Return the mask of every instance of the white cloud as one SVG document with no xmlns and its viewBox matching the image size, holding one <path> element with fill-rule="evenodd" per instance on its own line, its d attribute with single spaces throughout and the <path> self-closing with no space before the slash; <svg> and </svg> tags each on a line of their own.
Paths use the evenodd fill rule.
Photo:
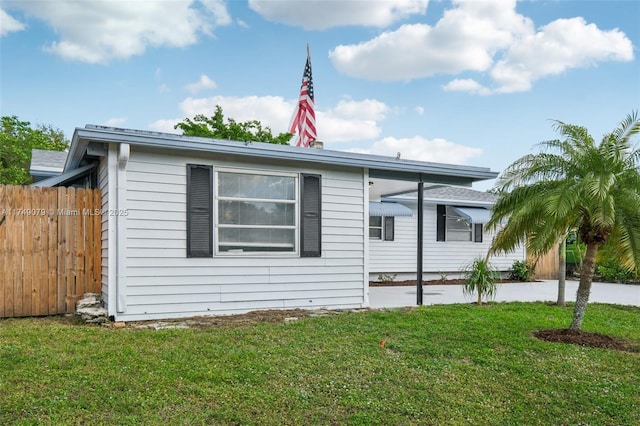
<svg viewBox="0 0 640 426">
<path fill-rule="evenodd" d="M 487 95 L 491 93 L 491 91 L 479 83 L 472 79 L 456 79 L 443 86 L 444 91 L 457 91 L 468 92 L 474 94 Z"/>
<path fill-rule="evenodd" d="M 185 88 L 192 93 L 196 93 L 204 89 L 215 89 L 218 85 L 206 75 L 202 74 L 198 81 L 194 83 L 188 84 Z"/>
<path fill-rule="evenodd" d="M 517 40 L 491 70 L 491 77 L 497 84 L 496 92 L 503 93 L 517 92 L 529 90 L 533 82 L 546 76 L 560 74 L 574 68 L 582 68 L 592 66 L 602 61 L 633 61 L 633 45 L 625 35 L 617 29 L 602 31 L 594 24 L 587 24 L 583 17 L 568 19 L 558 19 L 543 27 L 537 32 Z"/>
<path fill-rule="evenodd" d="M 0 36 L 4 36 L 12 32 L 20 31 L 25 29 L 25 25 L 14 18 L 4 11 L 5 10 L 0 9 Z"/>
<path fill-rule="evenodd" d="M 428 4 L 428 0 L 387 0 L 383 1 L 375 0 L 350 1 L 302 0 L 249 0 L 249 7 L 266 19 L 270 21 L 301 27 L 310 30 L 321 30 L 341 26 L 364 26 L 385 27 L 411 15 L 420 14 L 425 14 Z"/>
<path fill-rule="evenodd" d="M 59 40 L 50 42 L 44 49 L 66 59 L 92 63 L 105 63 L 114 59 L 123 59 L 143 53 L 148 47 L 182 47 L 196 43 L 200 34 L 210 35 L 214 27 L 229 24 L 231 20 L 223 0 L 200 0 L 196 3 L 192 0 L 156 1 L 137 0 L 121 1 L 95 0 L 66 0 L 48 1 L 26 0 L 12 4 L 17 8 L 22 9 L 26 15 L 47 22 L 59 35 Z"/>
<path fill-rule="evenodd" d="M 182 121 L 181 119 L 161 119 L 155 121 L 148 124 L 148 128 L 154 131 L 166 133 L 180 134 L 183 133 L 179 130 L 176 130 L 174 127 L 176 124 Z"/>
<path fill-rule="evenodd" d="M 565 72 L 570 69 L 591 66 L 603 61 L 631 61 L 633 57 L 633 45 L 626 35 L 617 29 L 605 31 L 579 17 L 554 21 L 536 30 L 531 19 L 516 13 L 516 0 L 490 0 L 476 1 L 452 0 L 453 8 L 449 9 L 435 25 L 408 24 L 391 31 L 385 31 L 373 39 L 356 44 L 336 46 L 328 55 L 337 70 L 350 76 L 379 81 L 406 81 L 441 74 L 480 73 L 478 78 L 489 78 L 489 82 L 484 85 L 472 78 L 456 79 L 444 86 L 444 90 L 468 92 L 481 95 L 516 92 L 529 90 L 534 82 L 540 78 Z"/>
<path fill-rule="evenodd" d="M 421 116 L 423 116 L 425 111 L 424 107 L 420 106 L 416 106 L 415 109 L 416 113 Z"/>
<path fill-rule="evenodd" d="M 411 138 L 401 138 L 387 137 L 374 143 L 369 149 L 351 149 L 347 151 L 353 152 L 380 155 L 395 157 L 399 151 L 402 159 L 408 159 L 421 161 L 434 162 L 453 164 L 466 164 L 469 160 L 482 154 L 482 150 L 454 143 L 441 138 L 429 139 L 419 136 L 415 136 Z"/>
<path fill-rule="evenodd" d="M 103 124 L 106 126 L 114 127 L 118 127 L 125 123 L 128 119 L 125 117 L 113 117 L 115 118 L 110 118 Z"/>
<path fill-rule="evenodd" d="M 178 105 L 184 116 L 191 118 L 199 114 L 211 117 L 215 111 L 216 105 L 220 105 L 226 118 L 230 117 L 238 121 L 258 120 L 265 126 L 270 127 L 273 134 L 287 132 L 290 120 L 295 108 L 296 99 L 288 100 L 275 96 L 260 96 L 237 97 L 216 96 L 204 98 L 187 97 Z M 346 142 L 360 140 L 372 139 L 380 136 L 382 130 L 379 125 L 379 121 L 384 120 L 390 108 L 383 103 L 372 99 L 366 99 L 362 101 L 346 100 L 340 101 L 334 108 L 324 111 L 316 110 L 316 120 L 318 128 L 318 139 L 327 143 Z M 149 124 L 149 128 L 154 130 L 175 133 L 172 127 L 183 119 L 176 118 L 159 120 Z"/>
</svg>

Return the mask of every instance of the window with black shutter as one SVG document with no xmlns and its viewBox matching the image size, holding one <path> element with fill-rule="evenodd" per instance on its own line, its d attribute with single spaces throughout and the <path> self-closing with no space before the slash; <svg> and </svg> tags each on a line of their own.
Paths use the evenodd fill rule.
<svg viewBox="0 0 640 426">
<path fill-rule="evenodd" d="M 213 252 L 212 233 L 213 222 L 212 213 L 212 167 L 208 166 L 187 164 L 187 257 L 212 257 Z"/>
<path fill-rule="evenodd" d="M 300 257 L 321 257 L 321 175 L 301 174 L 300 183 L 301 192 L 300 215 Z"/>
<path fill-rule="evenodd" d="M 394 217 L 384 217 L 384 240 L 387 241 L 394 241 Z"/>
</svg>

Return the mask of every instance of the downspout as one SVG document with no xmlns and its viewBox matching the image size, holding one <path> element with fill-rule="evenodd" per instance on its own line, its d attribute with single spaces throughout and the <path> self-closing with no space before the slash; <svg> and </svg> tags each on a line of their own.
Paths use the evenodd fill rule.
<svg viewBox="0 0 640 426">
<path fill-rule="evenodd" d="M 424 184 L 422 175 L 420 173 L 418 187 L 417 222 L 417 281 L 416 285 L 417 291 L 417 305 L 423 305 L 423 290 L 422 286 L 423 278 L 423 232 L 424 188 Z"/>
<path fill-rule="evenodd" d="M 126 204 L 127 196 L 126 173 L 126 168 L 130 155 L 130 145 L 125 143 L 121 143 L 118 148 L 117 165 L 117 205 L 108 213 L 115 216 L 117 237 L 117 266 L 117 291 L 117 313 L 125 313 L 127 304 L 126 295 L 126 219 L 127 215 Z"/>
</svg>

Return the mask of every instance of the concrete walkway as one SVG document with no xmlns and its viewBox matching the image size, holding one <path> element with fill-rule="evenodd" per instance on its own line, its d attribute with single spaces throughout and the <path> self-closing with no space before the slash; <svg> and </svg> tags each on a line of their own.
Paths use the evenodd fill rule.
<svg viewBox="0 0 640 426">
<path fill-rule="evenodd" d="M 500 302 L 523 301 L 557 301 L 557 280 L 547 280 L 538 282 L 526 283 L 511 283 L 499 284 L 494 301 Z M 589 302 L 595 302 L 613 304 L 640 306 L 640 285 L 630 285 L 606 283 L 593 283 Z M 371 308 L 384 308 L 412 306 L 416 306 L 416 288 L 412 286 L 391 286 L 387 287 L 369 287 Z M 466 303 L 474 301 L 476 297 L 464 297 L 461 285 L 429 285 L 423 287 L 423 305 Z M 576 292 L 578 285 L 578 281 L 567 281 L 565 296 L 567 302 L 575 301 Z"/>
</svg>

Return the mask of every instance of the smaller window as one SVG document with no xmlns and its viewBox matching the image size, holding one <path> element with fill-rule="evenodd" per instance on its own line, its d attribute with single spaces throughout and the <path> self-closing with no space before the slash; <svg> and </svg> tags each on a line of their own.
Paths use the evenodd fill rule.
<svg viewBox="0 0 640 426">
<path fill-rule="evenodd" d="M 382 239 L 382 217 L 378 216 L 371 216 L 369 223 L 369 239 L 380 240 Z"/>
<path fill-rule="evenodd" d="M 390 216 L 389 217 L 371 216 L 369 223 L 369 238 L 373 240 L 393 241 L 395 231 L 394 226 L 395 218 Z"/>
</svg>

